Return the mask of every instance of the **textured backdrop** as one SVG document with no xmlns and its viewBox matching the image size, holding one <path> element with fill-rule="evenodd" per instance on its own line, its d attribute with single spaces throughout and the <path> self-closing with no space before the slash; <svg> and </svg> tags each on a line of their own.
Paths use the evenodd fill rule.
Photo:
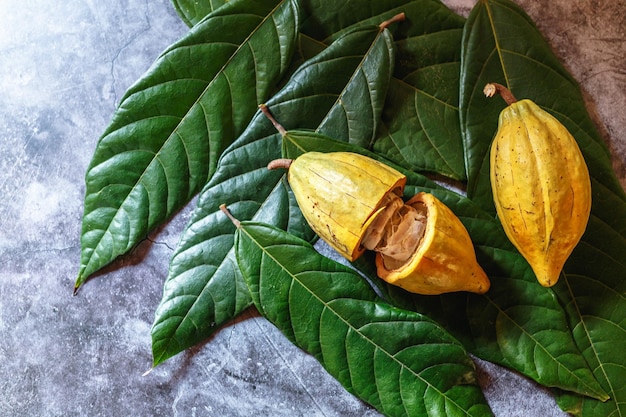
<svg viewBox="0 0 626 417">
<path fill-rule="evenodd" d="M 110 266 L 72 297 L 72 289 L 79 262 L 79 241 L 85 171 L 95 146 L 123 93 L 148 67 L 160 52 L 187 31 L 168 0 L 73 0 L 65 2 L 2 0 L 0 4 L 0 359 L 0 416 L 378 416 L 376 412 L 345 392 L 313 359 L 290 344 L 277 330 L 251 310 L 222 329 L 206 343 L 173 358 L 143 377 L 151 365 L 150 328 L 160 298 L 170 256 L 191 211 L 189 206 L 173 221 L 153 234 L 130 255 Z M 614 166 L 626 186 L 626 58 L 626 1 L 599 2 L 594 0 L 518 0 L 538 25 L 570 72 L 579 80 L 588 100 L 588 106 L 614 156 Z M 478 362 L 480 381 L 497 417 L 562 416 L 550 394 L 526 379 L 489 364 Z M 443 1 L 464 15 L 475 2 L 468 0 Z"/>
</svg>

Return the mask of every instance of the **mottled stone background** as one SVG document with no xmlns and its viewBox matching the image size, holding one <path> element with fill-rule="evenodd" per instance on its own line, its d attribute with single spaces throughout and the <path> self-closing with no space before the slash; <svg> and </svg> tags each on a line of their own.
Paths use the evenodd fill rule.
<svg viewBox="0 0 626 417">
<path fill-rule="evenodd" d="M 73 0 L 52 2 L 40 0 L 1 0 L 0 5 L 0 393 L 0 416 L 374 416 L 379 414 L 344 391 L 312 358 L 291 345 L 277 330 L 252 310 L 235 320 L 204 344 L 175 357 L 144 377 L 151 364 L 150 328 L 161 294 L 170 256 L 190 213 L 190 207 L 138 247 L 132 255 L 115 263 L 86 285 L 77 297 L 72 297 L 72 287 L 78 269 L 84 174 L 97 141 L 125 90 L 148 68 L 159 53 L 187 31 L 168 0 Z M 572 74 L 579 80 L 588 99 L 588 106 L 614 156 L 614 167 L 626 185 L 626 5 L 625 1 L 569 0 L 536 1 L 518 0 L 538 25 Z M 479 361 L 480 380 L 496 416 L 563 416 L 548 393 L 523 377 Z M 466 15 L 474 2 L 470 0 L 446 0 L 456 10 Z"/>
</svg>

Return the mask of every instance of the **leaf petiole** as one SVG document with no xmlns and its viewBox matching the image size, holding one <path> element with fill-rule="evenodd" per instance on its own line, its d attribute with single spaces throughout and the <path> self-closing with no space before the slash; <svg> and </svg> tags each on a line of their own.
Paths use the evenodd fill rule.
<svg viewBox="0 0 626 417">
<path fill-rule="evenodd" d="M 227 216 L 236 227 L 238 230 L 241 226 L 240 221 L 235 218 L 230 212 L 227 208 L 225 204 L 221 204 L 219 207 L 222 212 Z"/>
</svg>

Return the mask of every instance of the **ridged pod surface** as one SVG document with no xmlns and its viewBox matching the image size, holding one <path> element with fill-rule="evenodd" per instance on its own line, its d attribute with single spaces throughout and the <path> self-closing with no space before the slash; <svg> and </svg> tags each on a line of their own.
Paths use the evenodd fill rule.
<svg viewBox="0 0 626 417">
<path fill-rule="evenodd" d="M 512 103 L 500 113 L 498 127 L 491 149 L 490 162 L 490 176 L 494 201 L 499 218 L 509 239 L 529 263 L 541 285 L 548 287 L 554 285 L 558 280 L 563 266 L 585 231 L 591 208 L 591 185 L 588 170 L 581 152 L 575 140 L 566 128 L 555 118 L 530 100 L 525 99 Z"/>
<path fill-rule="evenodd" d="M 288 180 L 302 213 L 314 231 L 340 254 L 351 261 L 357 259 L 366 249 L 360 244 L 366 230 L 381 209 L 381 203 L 390 192 L 401 197 L 407 178 L 396 170 L 384 164 L 359 154 L 346 152 L 321 153 L 308 151 L 293 161 L 288 172 Z"/>
<path fill-rule="evenodd" d="M 402 194 L 407 178 L 399 172 L 373 159 L 357 154 L 346 152 L 325 153 L 308 152 L 293 160 L 279 160 L 271 162 L 269 168 L 288 167 L 288 180 L 302 213 L 313 230 L 332 247 L 348 260 L 353 261 L 367 249 L 377 252 L 377 272 L 380 278 L 409 291 L 426 295 L 460 291 L 483 293 L 489 289 L 490 283 L 486 275 L 477 262 L 471 240 L 463 225 L 450 209 L 430 194 L 419 193 L 406 203 L 402 199 Z"/>
<path fill-rule="evenodd" d="M 424 216 L 425 229 L 418 248 L 408 260 L 401 263 L 387 257 L 382 253 L 377 253 L 376 258 L 377 273 L 379 277 L 410 292 L 426 295 L 436 295 L 453 291 L 466 291 L 481 294 L 487 292 L 490 287 L 490 281 L 477 261 L 471 239 L 466 229 L 456 215 L 445 205 L 431 194 L 421 192 L 410 199 L 404 204 L 413 207 Z"/>
</svg>

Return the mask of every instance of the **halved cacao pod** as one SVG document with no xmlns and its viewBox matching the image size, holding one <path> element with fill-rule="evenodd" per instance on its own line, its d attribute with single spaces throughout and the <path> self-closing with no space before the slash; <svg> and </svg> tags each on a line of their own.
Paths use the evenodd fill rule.
<svg viewBox="0 0 626 417">
<path fill-rule="evenodd" d="M 350 261 L 357 259 L 365 250 L 361 243 L 366 230 L 379 212 L 384 208 L 383 203 L 387 195 L 391 193 L 401 197 L 407 180 L 405 176 L 393 168 L 360 154 L 345 152 L 322 153 L 318 152 L 306 152 L 291 163 L 288 173 L 288 180 L 304 217 L 315 232 L 339 253 Z"/>
<path fill-rule="evenodd" d="M 399 286 L 413 293 L 432 295 L 458 291 L 465 291 L 483 294 L 490 288 L 490 281 L 477 261 L 471 239 L 467 231 L 456 215 L 444 204 L 432 195 L 425 193 L 419 193 L 405 203 L 420 213 L 424 223 L 423 234 L 413 255 L 406 261 L 400 262 L 379 252 L 376 257 L 377 275 L 391 284 Z"/>
</svg>

